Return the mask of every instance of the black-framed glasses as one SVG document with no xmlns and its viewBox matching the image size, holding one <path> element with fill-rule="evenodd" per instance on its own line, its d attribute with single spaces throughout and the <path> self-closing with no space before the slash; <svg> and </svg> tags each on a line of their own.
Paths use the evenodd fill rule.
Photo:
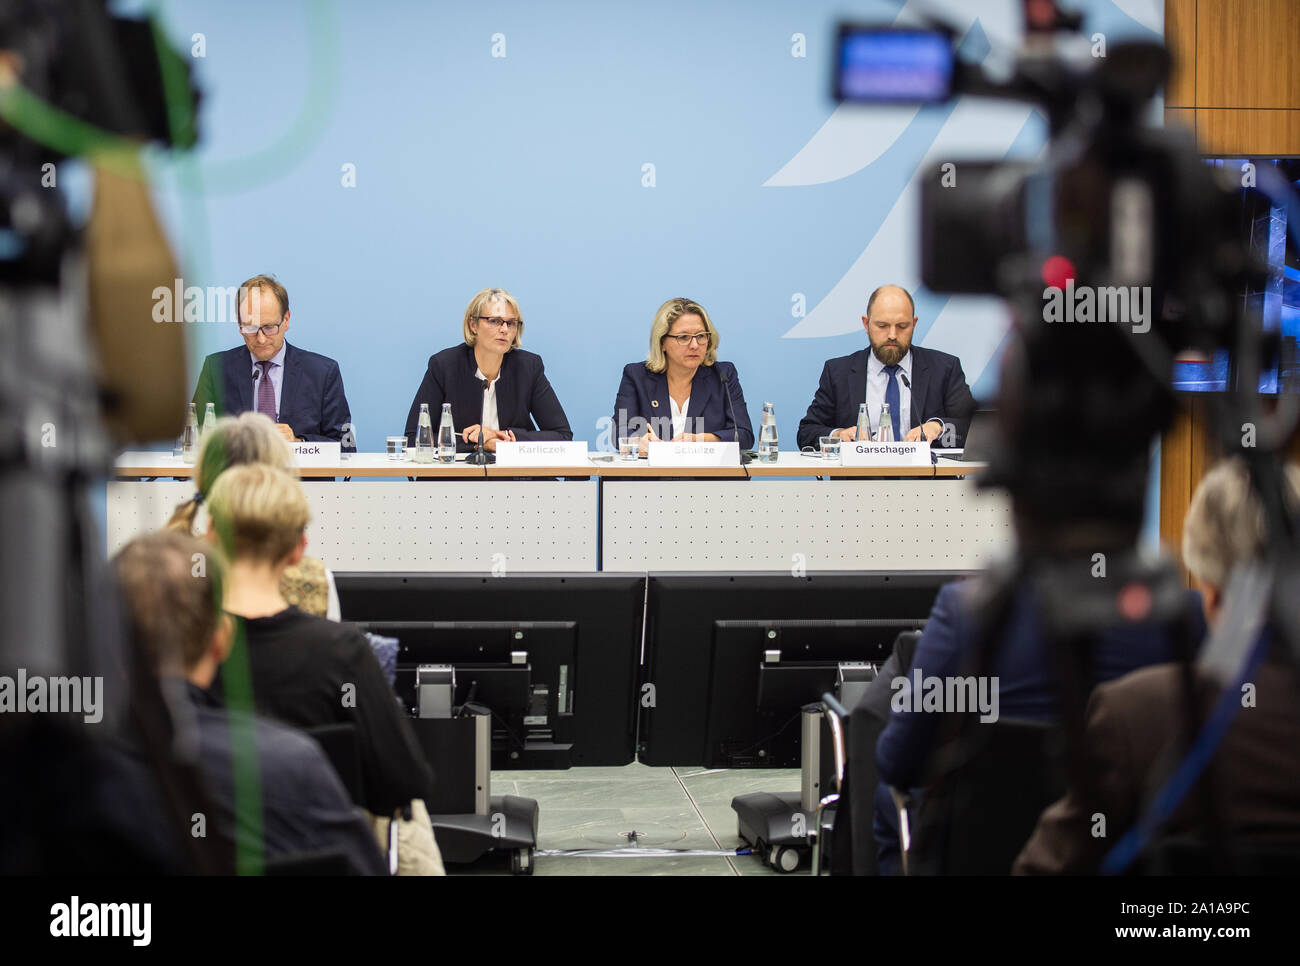
<svg viewBox="0 0 1300 966">
<path fill-rule="evenodd" d="M 476 317 L 479 322 L 488 326 L 494 329 L 500 329 L 504 327 L 508 332 L 513 332 L 519 327 L 519 320 L 505 319 L 498 317 Z"/>
<path fill-rule="evenodd" d="M 274 336 L 284 323 L 283 321 L 273 324 L 267 324 L 259 326 L 240 324 L 239 331 L 245 335 L 253 335 L 260 331 L 262 335 L 269 337 Z"/>
<path fill-rule="evenodd" d="M 665 337 L 674 339 L 680 346 L 687 347 L 693 344 L 708 345 L 709 341 L 709 332 L 701 332 L 703 333 L 685 334 L 670 334 Z"/>
</svg>

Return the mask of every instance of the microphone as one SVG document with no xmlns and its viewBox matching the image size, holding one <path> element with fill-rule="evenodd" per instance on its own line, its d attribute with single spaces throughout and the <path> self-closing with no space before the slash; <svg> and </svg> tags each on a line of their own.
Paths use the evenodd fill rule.
<svg viewBox="0 0 1300 966">
<path fill-rule="evenodd" d="M 722 370 L 720 365 L 716 365 L 715 370 L 719 379 L 723 394 L 727 401 L 736 435 L 738 441 L 739 437 L 738 430 L 738 422 L 735 414 L 734 403 L 730 395 L 728 383 L 728 378 Z M 740 453 L 740 461 L 742 465 L 747 464 L 751 462 L 751 458 L 743 449 Z"/>
<path fill-rule="evenodd" d="M 486 465 L 495 462 L 495 456 L 484 449 L 485 428 L 480 422 L 480 429 L 477 444 L 477 449 L 466 460 L 467 464 L 476 465 Z M 486 398 L 486 394 L 490 388 L 491 383 L 483 377 L 476 375 L 475 377 L 484 392 L 484 401 Z M 480 418 L 482 419 L 482 409 Z"/>
</svg>

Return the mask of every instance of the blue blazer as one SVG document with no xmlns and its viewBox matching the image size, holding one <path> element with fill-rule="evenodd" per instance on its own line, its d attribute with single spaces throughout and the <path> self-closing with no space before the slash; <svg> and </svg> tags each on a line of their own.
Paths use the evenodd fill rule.
<svg viewBox="0 0 1300 966">
<path fill-rule="evenodd" d="M 516 348 L 505 354 L 495 390 L 499 429 L 513 431 L 518 440 L 572 440 L 573 436 L 568 420 L 555 392 L 545 375 L 543 361 L 539 355 Z M 424 376 L 409 411 L 405 429 L 409 444 L 414 444 L 421 403 L 427 403 L 436 433 L 443 403 L 450 403 L 459 452 L 472 452 L 477 445 L 464 443 L 461 432 L 465 427 L 482 422 L 483 388 L 475 377 L 478 367 L 472 346 L 463 343 L 443 350 L 430 357 Z"/>
<path fill-rule="evenodd" d="M 279 422 L 289 425 L 296 436 L 304 440 L 342 442 L 344 451 L 355 451 L 355 434 L 352 430 L 350 412 L 337 362 L 325 356 L 298 348 L 286 342 L 280 402 Z M 206 356 L 193 398 L 201 422 L 207 402 L 214 402 L 217 415 L 237 415 L 246 411 L 256 411 L 252 377 L 253 365 L 248 347 L 241 346 Z"/>
<path fill-rule="evenodd" d="M 737 441 L 742 451 L 753 448 L 755 438 L 735 365 L 718 360 L 713 366 L 701 366 L 694 375 L 687 415 L 687 432 L 715 434 L 723 441 Z M 656 373 L 649 371 L 643 361 L 626 365 L 616 399 L 614 417 L 615 441 L 618 437 L 641 436 L 650 428 L 662 440 L 671 440 L 671 406 L 666 372 Z M 726 377 L 731 399 L 730 407 L 722 393 L 721 376 Z"/>
<path fill-rule="evenodd" d="M 910 350 L 913 355 L 911 381 L 911 423 L 914 427 L 931 418 L 939 418 L 955 424 L 957 448 L 963 446 L 976 403 L 967 384 L 958 358 L 950 354 L 913 345 Z M 799 447 L 810 446 L 817 449 L 819 437 L 829 435 L 832 430 L 856 426 L 859 407 L 866 399 L 867 358 L 870 348 L 825 362 L 816 394 L 798 428 L 797 435 Z"/>
</svg>

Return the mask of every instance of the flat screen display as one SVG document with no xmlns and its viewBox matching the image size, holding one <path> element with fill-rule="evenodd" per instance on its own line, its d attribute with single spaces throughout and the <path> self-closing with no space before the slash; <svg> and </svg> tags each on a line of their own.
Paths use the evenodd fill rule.
<svg viewBox="0 0 1300 966">
<path fill-rule="evenodd" d="M 1300 392 L 1300 354 L 1296 351 L 1300 334 L 1300 249 L 1292 236 L 1297 227 L 1288 223 L 1288 210 L 1273 205 L 1261 193 L 1244 186 L 1240 190 L 1239 231 L 1267 268 L 1265 281 L 1258 290 L 1237 293 L 1249 314 L 1261 319 L 1265 330 L 1280 333 L 1280 353 L 1276 362 L 1261 372 L 1258 391 L 1265 394 Z M 1227 350 L 1220 350 L 1208 361 L 1179 361 L 1174 364 L 1173 385 L 1176 390 L 1192 392 L 1217 392 L 1230 390 L 1233 377 L 1230 355 Z M 1272 167 L 1296 190 L 1300 190 L 1300 158 L 1206 158 L 1208 164 L 1244 174 L 1249 171 L 1247 165 Z"/>
</svg>

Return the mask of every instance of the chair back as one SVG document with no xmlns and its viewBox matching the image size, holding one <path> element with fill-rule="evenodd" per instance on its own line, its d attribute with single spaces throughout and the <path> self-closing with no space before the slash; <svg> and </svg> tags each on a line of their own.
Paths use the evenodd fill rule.
<svg viewBox="0 0 1300 966">
<path fill-rule="evenodd" d="M 961 737 L 938 755 L 933 779 L 926 786 L 915 822 L 908 866 L 909 874 L 1006 875 L 1033 831 L 1043 810 L 1066 793 L 1065 739 L 1059 725 L 1018 719 L 1004 719 L 989 723 L 968 723 Z"/>
</svg>

